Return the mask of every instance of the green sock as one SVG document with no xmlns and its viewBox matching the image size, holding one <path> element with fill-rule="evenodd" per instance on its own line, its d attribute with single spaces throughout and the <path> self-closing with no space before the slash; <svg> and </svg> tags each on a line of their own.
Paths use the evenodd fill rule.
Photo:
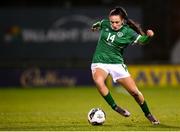
<svg viewBox="0 0 180 132">
<path fill-rule="evenodd" d="M 149 109 L 145 100 L 144 103 L 140 105 L 141 108 L 145 115 L 146 116 L 150 113 Z"/>
<path fill-rule="evenodd" d="M 106 100 L 106 102 L 113 108 L 111 109 L 115 109 L 116 105 L 117 106 L 115 102 L 110 93 L 110 92 L 106 95 L 102 97 Z"/>
</svg>

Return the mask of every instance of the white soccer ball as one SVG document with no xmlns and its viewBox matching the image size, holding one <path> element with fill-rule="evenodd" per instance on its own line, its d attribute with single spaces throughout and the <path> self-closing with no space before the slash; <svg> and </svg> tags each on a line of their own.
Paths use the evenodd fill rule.
<svg viewBox="0 0 180 132">
<path fill-rule="evenodd" d="M 90 124 L 95 125 L 101 125 L 105 122 L 106 118 L 106 114 L 105 113 L 102 109 L 98 108 L 93 108 L 89 111 L 88 116 L 88 120 Z"/>
</svg>

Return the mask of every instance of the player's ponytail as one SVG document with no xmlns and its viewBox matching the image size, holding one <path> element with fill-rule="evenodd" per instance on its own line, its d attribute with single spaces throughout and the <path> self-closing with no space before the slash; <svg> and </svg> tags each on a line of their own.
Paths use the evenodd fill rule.
<svg viewBox="0 0 180 132">
<path fill-rule="evenodd" d="M 135 22 L 131 19 L 127 19 L 126 22 L 130 27 L 138 33 L 142 35 L 146 34 L 144 32 L 138 23 Z"/>
<path fill-rule="evenodd" d="M 116 7 L 115 9 L 111 10 L 109 16 L 116 15 L 120 15 L 125 21 L 127 25 L 128 25 L 134 30 L 138 33 L 142 35 L 144 35 L 145 34 L 139 24 L 128 18 L 128 15 L 126 11 L 123 7 Z"/>
</svg>

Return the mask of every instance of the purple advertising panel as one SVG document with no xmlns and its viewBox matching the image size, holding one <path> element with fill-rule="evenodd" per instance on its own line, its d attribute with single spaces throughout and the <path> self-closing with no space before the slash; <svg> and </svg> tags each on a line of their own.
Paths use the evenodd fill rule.
<svg viewBox="0 0 180 132">
<path fill-rule="evenodd" d="M 0 86 L 14 86 L 31 87 L 42 86 L 40 87 L 57 86 L 66 86 L 93 85 L 93 82 L 91 76 L 91 71 L 87 69 L 43 69 L 35 68 L 31 68 L 29 69 L 22 70 L 18 69 L 6 69 L 0 70 Z"/>
</svg>

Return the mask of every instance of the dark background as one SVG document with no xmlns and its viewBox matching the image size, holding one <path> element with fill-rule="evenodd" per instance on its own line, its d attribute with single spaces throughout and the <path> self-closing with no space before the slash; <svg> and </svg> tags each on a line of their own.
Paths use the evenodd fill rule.
<svg viewBox="0 0 180 132">
<path fill-rule="evenodd" d="M 144 30 L 151 29 L 155 31 L 155 35 L 149 44 L 142 47 L 135 47 L 135 49 L 129 49 L 131 53 L 125 53 L 126 63 L 131 64 L 177 64 L 180 62 L 173 62 L 171 57 L 173 49 L 180 36 L 180 1 L 176 0 L 110 0 L 92 0 L 88 1 L 82 0 L 52 0 L 46 1 L 24 0 L 7 0 L 5 1 L 1 1 L 0 7 L 1 17 L 5 22 L 1 24 L 0 65 L 1 68 L 25 68 L 29 67 L 56 68 L 72 68 L 76 67 L 81 68 L 89 68 L 91 61 L 94 48 L 95 50 L 96 41 L 92 42 L 92 45 L 88 44 L 86 46 L 78 42 L 75 47 L 67 46 L 69 42 L 67 40 L 66 44 L 61 44 L 61 46 L 57 43 L 54 45 L 45 43 L 46 47 L 46 51 L 41 51 L 44 49 L 38 44 L 28 43 L 29 46 L 25 46 L 25 44 L 16 40 L 15 44 L 8 44 L 3 41 L 4 30 L 7 33 L 5 26 L 3 26 L 4 23 L 10 27 L 16 25 L 16 16 L 13 17 L 11 13 L 16 11 L 20 13 L 18 21 L 26 19 L 29 23 L 21 24 L 21 26 L 28 24 L 32 24 L 33 20 L 31 20 L 34 12 L 35 19 L 38 17 L 38 13 L 44 15 L 43 13 L 47 11 L 51 12 L 52 19 L 57 14 L 56 10 L 59 10 L 60 17 L 64 17 L 66 13 L 70 14 L 78 11 L 85 14 L 87 10 L 88 15 L 97 20 L 107 16 L 110 9 L 118 5 L 125 7 L 129 11 L 134 8 L 140 10 L 140 24 Z M 28 13 L 21 13 L 26 11 L 31 13 L 31 18 L 28 19 Z M 39 23 L 46 28 L 46 21 Z M 48 52 L 49 49 L 52 52 Z M 68 51 L 68 56 L 66 55 Z"/>
</svg>

